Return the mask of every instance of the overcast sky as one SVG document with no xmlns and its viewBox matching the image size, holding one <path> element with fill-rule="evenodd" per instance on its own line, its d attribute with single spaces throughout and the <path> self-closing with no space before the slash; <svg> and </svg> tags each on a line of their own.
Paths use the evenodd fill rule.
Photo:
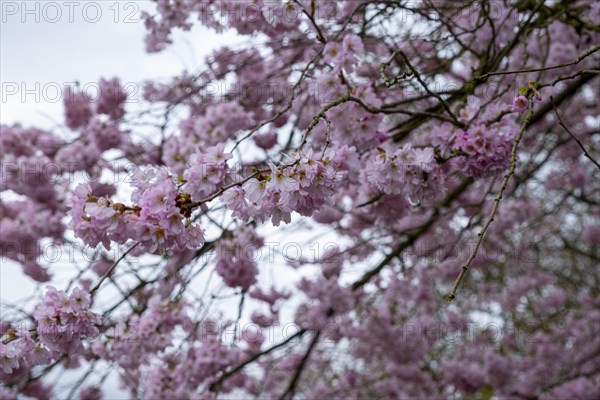
<svg viewBox="0 0 600 400">
<path fill-rule="evenodd" d="M 227 37 L 219 36 L 198 26 L 191 32 L 176 32 L 174 46 L 159 54 L 146 54 L 144 50 L 144 25 L 138 14 L 143 10 L 153 10 L 152 2 L 102 1 L 93 2 L 75 1 L 56 2 L 16 1 L 0 0 L 0 76 L 2 83 L 0 122 L 5 123 L 19 122 L 24 125 L 49 128 L 62 121 L 62 102 L 57 89 L 76 81 L 88 86 L 92 92 L 99 78 L 117 76 L 133 90 L 136 84 L 146 79 L 167 78 L 184 69 L 193 70 L 200 66 L 204 57 L 213 48 L 227 41 Z"/>
</svg>

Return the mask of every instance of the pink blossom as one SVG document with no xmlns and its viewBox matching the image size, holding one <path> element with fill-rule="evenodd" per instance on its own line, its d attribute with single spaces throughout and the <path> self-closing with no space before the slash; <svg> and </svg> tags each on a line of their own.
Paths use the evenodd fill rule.
<svg viewBox="0 0 600 400">
<path fill-rule="evenodd" d="M 70 86 L 65 89 L 63 94 L 65 113 L 66 125 L 72 129 L 76 129 L 86 125 L 92 116 L 92 112 L 90 99 L 83 93 L 72 89 Z"/>
<path fill-rule="evenodd" d="M 511 111 L 516 112 L 522 112 L 527 110 L 529 106 L 529 102 L 527 98 L 521 95 L 514 98 L 513 101 L 511 108 Z"/>
<path fill-rule="evenodd" d="M 99 98 L 96 104 L 96 112 L 99 114 L 107 114 L 114 120 L 119 120 L 124 116 L 125 112 L 124 105 L 127 95 L 121 86 L 118 78 L 114 78 L 110 80 L 101 79 L 99 83 Z"/>
<path fill-rule="evenodd" d="M 268 150 L 274 147 L 277 143 L 277 132 L 273 130 L 268 132 L 254 135 L 253 138 L 254 141 L 257 146 L 265 150 Z"/>
</svg>

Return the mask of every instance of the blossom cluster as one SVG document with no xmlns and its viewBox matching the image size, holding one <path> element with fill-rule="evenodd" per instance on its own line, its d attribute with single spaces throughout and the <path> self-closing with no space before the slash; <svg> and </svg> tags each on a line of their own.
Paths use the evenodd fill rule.
<svg viewBox="0 0 600 400">
<path fill-rule="evenodd" d="M 95 338 L 99 333 L 98 327 L 101 323 L 100 315 L 90 310 L 91 302 L 90 294 L 78 288 L 73 289 L 70 295 L 49 286 L 44 298 L 34 311 L 33 316 L 37 326 L 35 330 L 15 330 L 9 327 L 1 329 L 0 336 L 4 338 L 0 343 L 0 376 L 5 380 L 11 381 L 11 377 L 17 376 L 33 366 L 47 364 L 53 359 L 57 359 L 64 354 L 69 354 L 76 358 L 84 349 L 82 340 L 88 338 Z"/>
<path fill-rule="evenodd" d="M 311 151 L 305 154 L 299 153 L 292 158 L 290 165 L 278 166 L 270 163 L 270 174 L 265 172 L 259 172 L 256 177 L 247 180 L 243 185 L 229 189 L 221 196 L 221 200 L 233 211 L 233 215 L 245 221 L 253 220 L 263 222 L 270 218 L 274 226 L 278 226 L 283 221 L 290 224 L 292 211 L 304 216 L 310 216 L 327 202 L 334 190 L 336 185 L 342 178 L 342 174 L 336 171 L 335 152 L 327 150 L 319 160 Z"/>
<path fill-rule="evenodd" d="M 358 35 L 352 34 L 346 34 L 341 43 L 332 41 L 328 42 L 325 47 L 323 61 L 334 66 L 338 69 L 342 68 L 349 72 L 351 72 L 358 60 L 358 56 L 365 53 L 365 48 L 362 40 Z"/>
<path fill-rule="evenodd" d="M 256 282 L 256 276 L 258 273 L 255 256 L 256 250 L 262 247 L 263 243 L 261 238 L 249 227 L 241 226 L 233 232 L 228 232 L 224 233 L 224 237 L 219 241 L 216 250 L 217 256 L 216 267 L 216 271 L 223 279 L 226 284 L 231 287 L 240 287 L 246 291 L 250 286 Z"/>
<path fill-rule="evenodd" d="M 125 114 L 124 104 L 127 98 L 127 96 L 117 77 L 109 80 L 105 79 L 100 79 L 98 90 L 98 98 L 94 100 L 84 92 L 73 88 L 69 86 L 63 90 L 66 126 L 74 130 L 84 127 L 89 123 L 93 116 L 103 114 L 107 116 L 113 121 L 119 121 Z"/>
<path fill-rule="evenodd" d="M 241 353 L 238 349 L 228 347 L 222 343 L 217 338 L 211 337 L 199 346 L 192 346 L 186 351 L 176 354 L 166 354 L 159 365 L 155 365 L 149 373 L 144 399 L 164 399 L 210 398 L 209 393 L 202 397 L 196 393 L 201 384 L 206 383 L 229 366 L 239 362 Z"/>
<path fill-rule="evenodd" d="M 224 145 L 221 144 L 208 148 L 206 152 L 193 154 L 190 158 L 188 165 L 183 174 L 185 182 L 185 191 L 191 195 L 192 200 L 196 201 L 200 201 L 208 197 L 214 193 L 223 185 L 224 181 L 228 174 L 227 160 L 231 158 L 231 154 L 224 152 Z"/>
<path fill-rule="evenodd" d="M 100 316 L 89 310 L 91 303 L 90 294 L 78 288 L 73 289 L 72 293 L 68 296 L 63 291 L 59 291 L 50 286 L 45 297 L 34 313 L 34 317 L 37 323 L 37 332 L 42 343 L 53 352 L 78 354 L 82 349 L 82 338 L 92 338 L 98 335 L 98 327 L 101 322 Z"/>
<path fill-rule="evenodd" d="M 142 249 L 152 253 L 158 253 L 175 246 L 179 248 L 198 248 L 204 241 L 203 233 L 198 225 L 191 223 L 191 200 L 189 195 L 179 191 L 173 180 L 165 169 L 148 169 L 138 173 L 135 178 L 134 185 L 136 189 L 131 198 L 138 204 L 130 207 L 112 201 L 107 197 L 97 197 L 93 195 L 91 187 L 87 184 L 79 184 L 72 195 L 70 215 L 72 219 L 70 224 L 76 235 L 93 247 L 101 243 L 108 249 L 112 240 L 123 245 L 130 239 L 137 241 Z"/>
<path fill-rule="evenodd" d="M 119 321 L 99 340 L 92 345 L 91 350 L 95 356 L 108 361 L 112 360 L 125 371 L 134 371 L 122 375 L 122 381 L 131 388 L 135 388 L 142 384 L 141 380 L 142 376 L 138 366 L 150 364 L 151 355 L 163 351 L 172 344 L 175 337 L 174 332 L 178 327 L 187 332 L 191 326 L 190 318 L 187 316 L 188 304 L 161 298 L 158 294 L 147 299 L 147 308 L 141 315 L 135 314 L 130 316 L 124 320 Z"/>
<path fill-rule="evenodd" d="M 353 306 L 353 293 L 350 287 L 341 285 L 335 276 L 330 278 L 314 280 L 302 279 L 298 286 L 305 293 L 309 300 L 308 302 L 299 308 L 296 318 L 299 324 L 308 328 L 318 327 L 322 328 L 326 326 L 332 317 L 341 315 L 351 310 Z"/>
<path fill-rule="evenodd" d="M 372 185 L 382 193 L 396 195 L 402 194 L 412 201 L 417 201 L 421 199 L 434 197 L 443 191 L 443 185 L 442 176 L 438 169 L 432 148 L 413 148 L 409 143 L 399 148 L 394 148 L 388 145 L 384 147 L 379 147 L 368 153 L 364 175 L 364 180 Z"/>
<path fill-rule="evenodd" d="M 487 126 L 482 124 L 469 127 L 469 128 L 458 135 L 456 143 L 465 156 L 458 158 L 456 164 L 467 175 L 480 178 L 486 174 L 492 174 L 503 170 L 507 167 L 511 152 L 512 144 L 517 133 L 511 126 Z"/>
</svg>

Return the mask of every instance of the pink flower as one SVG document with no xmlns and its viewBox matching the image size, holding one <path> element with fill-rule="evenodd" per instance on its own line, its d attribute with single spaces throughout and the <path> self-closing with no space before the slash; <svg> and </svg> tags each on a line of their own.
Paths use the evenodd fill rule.
<svg viewBox="0 0 600 400">
<path fill-rule="evenodd" d="M 64 91 L 63 96 L 64 100 L 65 116 L 66 124 L 69 128 L 74 129 L 85 126 L 93 115 L 90 100 L 84 93 L 73 90 L 71 87 L 67 87 Z"/>
<path fill-rule="evenodd" d="M 19 355 L 17 350 L 13 344 L 6 345 L 0 341 L 0 369 L 6 374 L 11 374 L 14 370 L 19 368 Z"/>
<path fill-rule="evenodd" d="M 244 189 L 250 202 L 255 203 L 259 202 L 265 194 L 267 186 L 267 180 L 262 180 L 260 181 L 255 178 L 252 178 L 243 185 L 243 189 Z"/>
<path fill-rule="evenodd" d="M 96 325 L 100 325 L 100 316 L 88 309 L 91 303 L 90 294 L 75 288 L 69 297 L 62 291 L 58 291 L 54 288 L 49 286 L 43 301 L 36 309 L 33 315 L 38 325 L 37 330 L 41 343 L 51 350 L 61 353 L 78 352 L 82 347 L 81 339 L 95 336 L 98 332 Z"/>
<path fill-rule="evenodd" d="M 292 178 L 286 171 L 276 167 L 272 162 L 269 166 L 270 166 L 271 172 L 271 180 L 269 183 L 268 187 L 275 191 L 286 192 L 290 192 L 298 189 L 298 181 Z"/>
<path fill-rule="evenodd" d="M 121 86 L 118 78 L 114 78 L 110 80 L 101 79 L 99 83 L 99 99 L 96 105 L 96 112 L 100 114 L 107 114 L 114 120 L 119 120 L 124 116 L 125 112 L 124 105 L 127 95 Z"/>
<path fill-rule="evenodd" d="M 344 52 L 341 44 L 339 43 L 329 41 L 325 47 L 323 60 L 329 64 L 337 64 L 342 62 L 344 56 Z"/>
<path fill-rule="evenodd" d="M 102 400 L 103 398 L 102 390 L 98 387 L 92 386 L 81 387 L 79 394 L 79 399 L 82 400 Z"/>
<path fill-rule="evenodd" d="M 141 216 L 146 217 L 151 216 L 160 219 L 171 213 L 174 207 L 177 194 L 177 190 L 171 179 L 168 179 L 159 181 L 144 191 L 140 199 Z"/>
<path fill-rule="evenodd" d="M 217 262 L 216 271 L 223 279 L 226 284 L 231 287 L 240 287 L 247 290 L 251 285 L 255 283 L 258 272 L 256 261 L 257 250 L 263 245 L 262 239 L 255 234 L 252 229 L 242 226 L 232 233 L 234 237 L 220 240 L 217 249 Z"/>
<path fill-rule="evenodd" d="M 360 36 L 353 34 L 349 34 L 344 37 L 343 42 L 343 48 L 346 55 L 354 55 L 363 54 L 365 50 L 363 42 Z"/>
<path fill-rule="evenodd" d="M 245 190 L 241 187 L 237 186 L 226 191 L 220 198 L 224 203 L 228 205 L 229 208 L 235 211 L 236 210 L 239 212 L 243 210 L 247 206 L 246 195 Z"/>
<path fill-rule="evenodd" d="M 513 100 L 512 106 L 510 107 L 511 111 L 516 112 L 522 112 L 527 110 L 529 106 L 529 102 L 527 98 L 525 96 L 519 95 L 521 96 L 516 96 Z"/>
<path fill-rule="evenodd" d="M 274 147 L 277 143 L 277 132 L 273 130 L 268 132 L 254 135 L 253 138 L 254 141 L 257 146 L 265 150 L 268 150 Z"/>
<path fill-rule="evenodd" d="M 186 192 L 192 195 L 193 201 L 201 201 L 213 194 L 223 182 L 227 176 L 228 172 L 227 160 L 231 158 L 231 154 L 223 152 L 224 145 L 220 144 L 209 148 L 203 153 L 197 153 L 192 155 L 188 166 L 183 173 L 183 177 L 186 181 L 185 188 Z"/>
</svg>

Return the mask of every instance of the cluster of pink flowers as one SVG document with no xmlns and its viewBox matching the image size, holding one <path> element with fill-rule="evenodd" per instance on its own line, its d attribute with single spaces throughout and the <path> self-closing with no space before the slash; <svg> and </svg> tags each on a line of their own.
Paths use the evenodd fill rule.
<svg viewBox="0 0 600 400">
<path fill-rule="evenodd" d="M 66 125 L 71 129 L 75 130 L 86 126 L 93 116 L 99 114 L 104 114 L 114 121 L 120 120 L 125 114 L 124 104 L 127 98 L 127 96 L 117 77 L 110 80 L 101 79 L 99 83 L 98 92 L 98 98 L 93 102 L 91 98 L 85 93 L 69 86 L 65 89 L 63 94 L 64 98 L 65 116 Z"/>
<path fill-rule="evenodd" d="M 121 119 L 125 114 L 124 106 L 127 99 L 127 95 L 117 77 L 109 80 L 105 79 L 100 79 L 99 84 L 99 89 L 100 95 L 96 107 L 96 113 L 108 115 L 112 120 L 117 121 Z"/>
<path fill-rule="evenodd" d="M 249 179 L 240 187 L 235 187 L 227 191 L 221 196 L 221 200 L 233 211 L 233 215 L 247 222 L 251 219 L 262 222 L 270 218 L 275 226 L 279 226 L 281 220 L 290 224 L 292 212 L 296 212 L 304 216 L 310 216 L 325 204 L 333 193 L 336 185 L 342 180 L 342 174 L 335 169 L 339 165 L 334 158 L 335 152 L 328 150 L 319 161 L 310 151 L 305 154 L 297 154 L 292 160 L 291 164 L 278 167 L 270 163 L 270 174 L 260 173 L 257 177 Z"/>
<path fill-rule="evenodd" d="M 217 273 L 221 276 L 226 284 L 231 287 L 240 287 L 245 290 L 255 283 L 258 272 L 257 266 L 256 251 L 263 246 L 263 240 L 249 227 L 241 226 L 233 232 L 226 232 L 221 240 L 219 240 L 216 250 L 217 254 L 216 269 Z"/>
<path fill-rule="evenodd" d="M 158 295 L 154 295 L 147 299 L 147 308 L 142 315 L 135 314 L 130 316 L 125 320 L 116 322 L 115 326 L 107 330 L 106 335 L 92 345 L 92 352 L 99 358 L 114 362 L 126 372 L 120 377 L 131 389 L 143 384 L 141 381 L 142 373 L 139 368 L 140 365 L 148 365 L 153 355 L 164 351 L 167 347 L 171 346 L 175 337 L 174 331 L 179 328 L 188 333 L 192 325 L 187 313 L 189 304 L 165 299 Z"/>
<path fill-rule="evenodd" d="M 54 133 L 34 128 L 27 129 L 18 124 L 10 126 L 8 125 L 2 125 L 0 128 L 2 134 L 0 136 L 0 156 L 4 157 L 10 153 L 16 157 L 23 156 L 31 156 L 41 153 L 50 157 L 64 144 L 64 140 Z"/>
<path fill-rule="evenodd" d="M 475 177 L 481 177 L 487 174 L 494 174 L 507 168 L 514 139 L 516 135 L 516 130 L 509 126 L 504 125 L 500 126 L 496 125 L 491 126 L 487 126 L 483 124 L 480 124 L 469 127 L 466 131 L 459 132 L 456 142 L 459 149 L 467 155 L 457 158 L 456 164 L 465 174 Z"/>
<path fill-rule="evenodd" d="M 188 95 L 191 90 L 197 90 L 196 85 L 196 77 L 184 71 L 182 74 L 172 78 L 168 83 L 156 81 L 148 81 L 144 82 L 142 90 L 144 100 L 151 102 L 175 102 L 180 101 Z"/>
<path fill-rule="evenodd" d="M 17 193 L 28 197 L 32 200 L 54 210 L 60 208 L 61 193 L 64 189 L 60 177 L 65 171 L 65 165 L 55 161 L 56 154 L 64 144 L 64 140 L 55 134 L 37 129 L 25 129 L 18 125 L 8 126 L 3 124 L 0 128 L 0 170 L 2 190 L 11 190 Z"/>
<path fill-rule="evenodd" d="M 429 147 L 423 148 L 413 148 L 409 143 L 399 148 L 394 148 L 389 145 L 377 148 L 368 154 L 363 179 L 384 194 L 403 195 L 412 201 L 434 197 L 443 191 L 443 183 L 435 159 L 433 149 Z"/>
<path fill-rule="evenodd" d="M 4 198 L 0 201 L 0 228 L 3 233 L 1 241 L 3 256 L 21 263 L 24 273 L 40 283 L 50 280 L 50 272 L 38 264 L 43 239 L 61 240 L 66 227 L 62 219 L 67 208 L 68 175 L 84 169 L 97 177 L 101 170 L 98 165 L 104 151 L 115 148 L 121 148 L 125 143 L 125 134 L 119 130 L 118 123 L 98 113 L 112 114 L 115 118 L 123 112 L 123 93 L 117 80 L 100 82 L 101 91 L 97 108 L 93 109 L 91 100 L 82 93 L 68 87 L 64 98 L 67 127 L 78 130 L 81 136 L 69 144 L 57 134 L 37 129 L 24 129 L 19 125 L 1 126 L 0 145 L 0 172 L 2 176 L 2 191 L 9 190 L 28 198 L 9 201 Z M 106 89 L 107 85 L 114 87 L 113 95 Z M 103 184 L 93 183 L 98 190 Z"/>
<path fill-rule="evenodd" d="M 67 145 L 61 147 L 55 157 L 55 161 L 62 166 L 68 165 L 70 169 L 68 172 L 79 170 L 91 171 L 101 159 L 104 151 L 111 149 L 124 149 L 128 143 L 125 139 L 126 135 L 119 129 L 118 124 L 126 112 L 124 107 L 127 96 L 118 79 L 114 78 L 110 80 L 101 79 L 98 86 L 99 93 L 97 99 L 92 99 L 85 93 L 69 87 L 64 90 L 64 104 L 66 125 L 71 129 L 80 131 L 81 135 L 78 139 Z"/>
<path fill-rule="evenodd" d="M 7 343 L 0 341 L 0 377 L 4 382 L 8 382 L 23 375 L 32 366 L 49 364 L 53 357 L 50 351 L 44 346 L 34 339 L 30 332 L 12 331 L 8 333 L 14 335 L 11 341 Z"/>
<path fill-rule="evenodd" d="M 202 245 L 204 238 L 202 230 L 189 220 L 191 213 L 191 202 L 188 194 L 180 192 L 167 171 L 163 169 L 157 170 L 149 169 L 137 174 L 134 184 L 137 188 L 131 198 L 139 204 L 132 207 L 113 202 L 107 197 L 95 197 L 89 185 L 81 184 L 75 189 L 71 203 L 72 207 L 70 214 L 72 218 L 70 225 L 74 230 L 76 235 L 92 246 L 102 243 L 108 250 L 111 240 L 123 245 L 129 238 L 140 243 L 140 247 L 149 252 L 157 253 L 175 246 L 179 248 L 196 248 Z"/>
<path fill-rule="evenodd" d="M 75 141 L 66 146 L 62 147 L 56 154 L 55 161 L 60 165 L 77 165 L 76 170 L 82 170 L 93 173 L 93 169 L 100 160 L 102 156 L 102 152 L 96 144 L 96 141 L 90 139 L 92 137 L 85 137 Z"/>
<path fill-rule="evenodd" d="M 87 95 L 81 91 L 77 91 L 70 87 L 68 87 L 63 91 L 65 112 L 65 124 L 71 129 L 75 130 L 86 125 L 91 118 L 93 114 L 91 105 L 91 101 Z"/>
<path fill-rule="evenodd" d="M 82 349 L 81 338 L 94 338 L 99 334 L 98 327 L 101 322 L 100 316 L 89 310 L 91 303 L 90 294 L 78 288 L 74 289 L 69 295 L 50 286 L 44 299 L 33 314 L 37 324 L 37 332 L 42 343 L 53 352 L 78 354 Z"/>
<path fill-rule="evenodd" d="M 241 358 L 241 353 L 239 349 L 231 348 L 223 344 L 215 337 L 210 337 L 199 346 L 190 347 L 187 351 L 176 354 L 165 354 L 158 365 L 154 366 L 148 375 L 143 398 L 150 399 L 209 399 L 217 397 L 208 393 L 201 395 L 197 391 L 203 383 L 209 384 L 211 379 L 226 368 L 239 362 Z M 227 391 L 228 384 L 221 391 Z"/>
<path fill-rule="evenodd" d="M 48 272 L 36 263 L 36 258 L 41 254 L 41 246 L 36 245 L 39 240 L 46 237 L 55 238 L 61 237 L 64 228 L 60 220 L 60 213 L 52 211 L 30 200 L 9 202 L 0 200 L 0 230 L 2 234 L 0 238 L 0 245 L 2 249 L 2 256 L 22 263 L 24 272 L 29 276 L 37 281 L 43 282 L 49 279 Z"/>
<path fill-rule="evenodd" d="M 157 10 L 161 15 L 162 19 L 159 21 L 146 12 L 142 12 L 141 16 L 149 33 L 145 38 L 146 48 L 147 52 L 157 52 L 163 50 L 167 45 L 171 43 L 170 35 L 171 27 L 176 26 L 188 30 L 191 26 L 187 20 L 192 3 L 184 2 L 174 4 L 169 1 L 162 0 L 158 2 Z"/>
<path fill-rule="evenodd" d="M 48 287 L 45 297 L 32 314 L 37 326 L 35 330 L 16 330 L 7 325 L 2 327 L 0 334 L 0 375 L 4 381 L 9 379 L 26 371 L 33 366 L 48 364 L 52 359 L 56 359 L 63 354 L 70 354 L 75 356 L 83 351 L 83 339 L 96 337 L 99 333 L 98 328 L 102 322 L 99 315 L 89 310 L 91 303 L 90 294 L 78 288 L 74 289 L 69 295 L 52 287 Z"/>
<path fill-rule="evenodd" d="M 185 182 L 185 191 L 191 195 L 193 201 L 200 201 L 208 197 L 219 189 L 227 176 L 228 172 L 227 160 L 231 158 L 231 154 L 224 152 L 224 145 L 221 144 L 208 148 L 206 152 L 193 154 L 190 159 L 188 165 L 183 174 Z"/>
<path fill-rule="evenodd" d="M 340 285 L 336 276 L 331 278 L 314 280 L 302 279 L 298 286 L 309 299 L 309 301 L 298 309 L 296 319 L 299 324 L 310 329 L 324 329 L 334 316 L 339 316 L 351 310 L 354 304 L 353 293 L 351 287 Z"/>
<path fill-rule="evenodd" d="M 329 113 L 332 126 L 331 133 L 332 140 L 340 145 L 346 144 L 357 148 L 358 150 L 365 151 L 383 142 L 387 137 L 380 132 L 379 128 L 383 120 L 383 115 L 367 113 L 359 104 L 349 102 L 341 105 L 335 108 Z M 360 85 L 356 90 L 354 96 L 361 98 L 362 101 L 372 107 L 380 107 L 382 103 L 380 99 L 375 95 L 371 87 L 366 85 Z"/>
<path fill-rule="evenodd" d="M 120 149 L 125 143 L 126 134 L 119 129 L 115 122 L 111 121 L 105 121 L 98 116 L 94 116 L 84 129 L 84 137 L 89 140 L 89 142 L 93 144 L 97 150 L 98 158 L 101 152 L 111 149 Z"/>
<path fill-rule="evenodd" d="M 346 71 L 351 72 L 358 60 L 358 55 L 364 54 L 364 45 L 362 40 L 358 35 L 352 34 L 347 34 L 343 39 L 342 43 L 334 42 L 331 41 L 326 44 L 324 51 L 324 56 L 323 58 L 324 62 L 332 65 L 336 68 L 344 68 Z"/>
</svg>

